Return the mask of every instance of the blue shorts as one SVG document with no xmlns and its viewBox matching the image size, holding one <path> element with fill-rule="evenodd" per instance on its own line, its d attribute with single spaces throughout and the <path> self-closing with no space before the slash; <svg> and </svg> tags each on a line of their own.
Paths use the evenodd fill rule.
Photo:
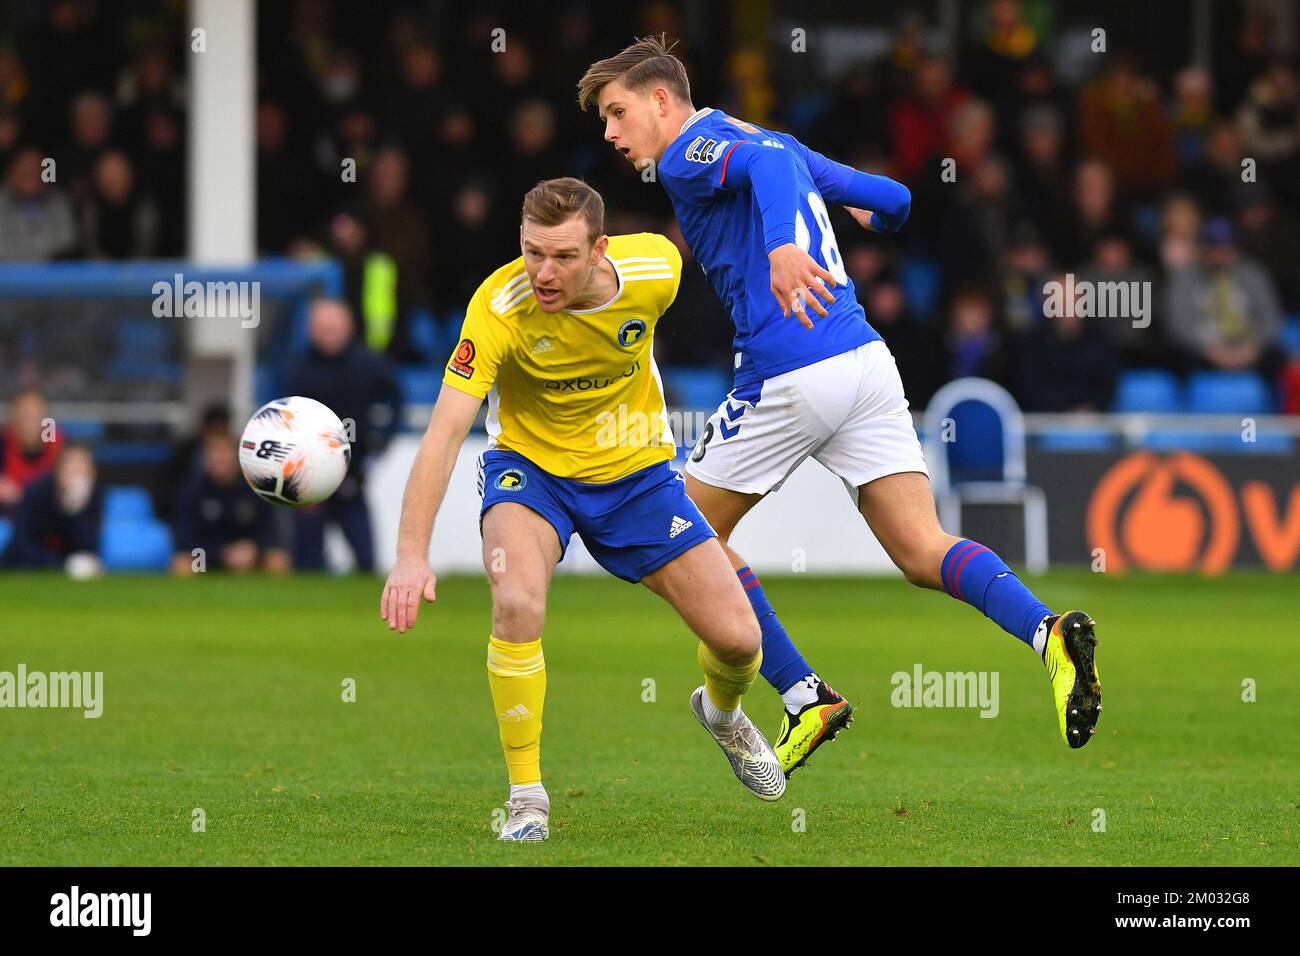
<svg viewBox="0 0 1300 956">
<path fill-rule="evenodd" d="M 484 453 L 479 459 L 479 488 L 483 501 L 480 517 L 495 504 L 511 501 L 524 505 L 546 519 L 556 531 L 563 553 L 575 531 L 599 564 L 615 576 L 634 583 L 696 545 L 716 535 L 685 491 L 684 478 L 664 461 L 609 483 L 588 483 L 553 476 L 519 454 L 497 448 Z"/>
</svg>

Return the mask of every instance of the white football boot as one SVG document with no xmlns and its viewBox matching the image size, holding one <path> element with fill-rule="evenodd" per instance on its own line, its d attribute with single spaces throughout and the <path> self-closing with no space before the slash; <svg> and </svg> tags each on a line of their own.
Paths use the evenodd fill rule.
<svg viewBox="0 0 1300 956">
<path fill-rule="evenodd" d="M 756 796 L 766 801 L 776 801 L 785 793 L 786 777 L 774 749 L 748 717 L 743 714 L 729 730 L 720 732 L 711 727 L 706 720 L 703 705 L 704 686 L 700 686 L 692 693 L 690 705 L 697 719 L 723 750 L 736 776 L 745 787 Z"/>
</svg>

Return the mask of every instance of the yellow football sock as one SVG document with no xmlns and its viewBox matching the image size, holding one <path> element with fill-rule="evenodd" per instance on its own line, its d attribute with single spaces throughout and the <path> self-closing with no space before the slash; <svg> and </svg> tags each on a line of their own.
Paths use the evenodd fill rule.
<svg viewBox="0 0 1300 956">
<path fill-rule="evenodd" d="M 524 643 L 510 643 L 490 637 L 488 649 L 487 666 L 489 681 L 510 783 L 515 786 L 541 782 L 540 759 L 540 741 L 546 684 L 545 664 L 540 639 Z"/>
<path fill-rule="evenodd" d="M 740 698 L 753 684 L 759 672 L 762 659 L 761 649 L 750 662 L 740 665 L 728 665 L 719 660 L 704 643 L 698 642 L 697 647 L 697 658 L 705 676 L 705 689 L 714 706 L 723 711 L 732 711 L 740 706 Z"/>
</svg>

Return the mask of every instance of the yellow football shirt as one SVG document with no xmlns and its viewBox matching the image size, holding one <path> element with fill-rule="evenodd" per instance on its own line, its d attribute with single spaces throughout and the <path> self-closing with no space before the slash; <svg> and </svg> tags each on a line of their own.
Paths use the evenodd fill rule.
<svg viewBox="0 0 1300 956">
<path fill-rule="evenodd" d="M 515 451 L 556 477 L 595 483 L 609 482 L 675 456 L 675 444 L 668 421 L 660 378 L 651 352 L 657 321 L 676 296 L 681 274 L 681 256 L 671 241 L 658 234 L 645 233 L 610 237 L 606 254 L 618 277 L 617 291 L 607 303 L 591 309 L 544 313 L 538 306 L 521 257 L 488 276 L 470 301 L 458 345 L 445 371 L 444 384 L 488 401 L 487 431 L 494 447 Z"/>
</svg>

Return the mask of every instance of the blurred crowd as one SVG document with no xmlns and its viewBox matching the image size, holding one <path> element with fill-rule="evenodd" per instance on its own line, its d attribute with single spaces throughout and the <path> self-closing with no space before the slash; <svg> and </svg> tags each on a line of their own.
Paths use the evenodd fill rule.
<svg viewBox="0 0 1300 956">
<path fill-rule="evenodd" d="M 983 375 L 1009 386 L 1028 411 L 1106 409 L 1120 369 L 1148 366 L 1253 370 L 1273 384 L 1297 379 L 1282 349 L 1285 316 L 1300 312 L 1300 104 L 1294 50 L 1278 48 L 1280 3 L 1221 0 L 1232 28 L 1215 39 L 1213 71 L 1192 65 L 1159 70 L 1116 29 L 1081 74 L 1064 69 L 1061 39 L 1075 14 L 1044 0 L 963 2 L 960 42 L 936 49 L 919 15 L 904 9 L 890 25 L 888 50 L 820 85 L 782 42 L 757 47 L 724 5 L 605 5 L 561 3 L 499 12 L 445 5 L 295 1 L 260 4 L 257 114 L 258 244 L 263 255 L 335 256 L 345 265 L 347 302 L 357 338 L 399 363 L 440 363 L 416 333 L 420 316 L 451 327 L 481 278 L 516 254 L 518 200 L 535 181 L 557 175 L 582 175 L 606 195 L 610 233 L 651 229 L 673 236 L 688 264 L 678 302 L 659 328 L 663 362 L 727 367 L 730 325 L 680 238 L 661 188 L 642 179 L 601 142 L 599 121 L 574 105 L 574 84 L 589 62 L 618 50 L 634 36 L 663 30 L 681 39 L 698 106 L 714 105 L 753 121 L 791 130 L 821 153 L 906 182 L 913 192 L 912 219 L 897 237 L 869 237 L 836 211 L 834 222 L 843 257 L 867 313 L 896 353 L 913 406 L 922 408 L 939 385 L 960 375 Z M 0 47 L 0 261 L 168 256 L 184 253 L 184 5 L 141 3 L 131 19 L 87 0 L 53 0 Z M 1100 319 L 1068 307 L 1045 317 L 1043 289 L 1068 281 L 1150 283 L 1146 316 Z M 58 164 L 54 183 L 41 174 L 47 157 Z"/>
<path fill-rule="evenodd" d="M 287 371 L 287 392 L 321 400 L 351 425 L 352 457 L 348 475 L 333 496 L 315 507 L 279 509 L 250 493 L 238 463 L 239 440 L 228 408 L 217 404 L 204 410 L 194 436 L 178 444 L 156 501 L 144 504 L 125 524 L 134 525 L 154 509 L 163 516 L 164 536 L 170 539 L 170 565 L 177 575 L 221 569 L 235 572 L 325 569 L 325 527 L 337 526 L 351 554 L 351 567 L 364 573 L 374 570 L 373 532 L 364 490 L 371 461 L 384 450 L 400 419 L 401 401 L 392 365 L 357 339 L 349 305 L 343 300 L 322 298 L 312 302 L 308 314 L 309 346 L 292 360 Z M 15 395 L 9 420 L 0 430 L 0 566 L 23 568 L 64 568 L 74 576 L 91 577 L 103 572 L 102 555 L 114 530 L 110 495 L 124 490 L 104 489 L 91 446 L 65 440 L 39 390 L 26 390 Z M 145 488 L 130 487 L 125 494 L 146 494 Z"/>
</svg>

